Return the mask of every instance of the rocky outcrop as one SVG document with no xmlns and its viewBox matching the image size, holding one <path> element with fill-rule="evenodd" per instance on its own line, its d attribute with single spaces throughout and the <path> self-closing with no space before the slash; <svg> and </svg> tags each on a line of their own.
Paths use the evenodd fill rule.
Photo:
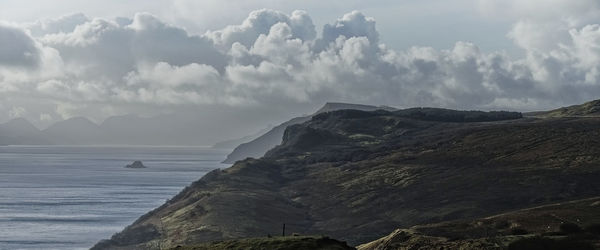
<svg viewBox="0 0 600 250">
<path fill-rule="evenodd" d="M 146 168 L 146 166 L 144 166 L 142 162 L 138 160 L 139 161 L 135 161 L 131 164 L 126 165 L 125 168 Z"/>
</svg>

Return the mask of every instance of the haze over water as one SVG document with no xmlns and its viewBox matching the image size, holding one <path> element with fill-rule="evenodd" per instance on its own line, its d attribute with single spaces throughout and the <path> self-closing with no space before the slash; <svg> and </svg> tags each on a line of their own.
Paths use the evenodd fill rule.
<svg viewBox="0 0 600 250">
<path fill-rule="evenodd" d="M 121 230 L 140 216 L 159 206 L 192 182 L 198 179 L 210 170 L 228 166 L 220 163 L 227 151 L 197 147 L 82 147 L 60 146 L 22 146 L 20 147 L 0 147 L 0 249 L 87 249 L 100 240 L 104 239 Z M 147 169 L 128 169 L 123 167 L 135 160 L 142 160 Z"/>
</svg>

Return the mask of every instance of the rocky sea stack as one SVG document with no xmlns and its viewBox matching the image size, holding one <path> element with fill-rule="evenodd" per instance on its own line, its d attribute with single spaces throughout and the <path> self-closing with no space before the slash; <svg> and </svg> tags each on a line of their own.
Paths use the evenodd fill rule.
<svg viewBox="0 0 600 250">
<path fill-rule="evenodd" d="M 133 163 L 125 166 L 125 168 L 146 168 L 141 161 L 134 161 Z"/>
</svg>

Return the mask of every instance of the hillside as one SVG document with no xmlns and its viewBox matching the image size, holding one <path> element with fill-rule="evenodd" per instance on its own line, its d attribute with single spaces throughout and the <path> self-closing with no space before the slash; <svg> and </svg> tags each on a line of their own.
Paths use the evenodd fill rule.
<svg viewBox="0 0 600 250">
<path fill-rule="evenodd" d="M 597 196 L 600 192 L 600 147 L 599 118 L 517 119 L 519 113 L 490 113 L 431 110 L 426 119 L 395 112 L 342 110 L 318 114 L 305 123 L 291 126 L 285 130 L 282 145 L 270 150 L 263 158 L 239 161 L 228 169 L 213 171 L 191 185 L 159 208 L 143 216 L 125 230 L 98 244 L 95 249 L 118 249 L 170 247 L 231 238 L 260 237 L 279 232 L 282 223 L 289 225 L 289 231 L 307 235 L 328 235 L 353 245 L 368 242 L 387 235 L 395 229 L 459 219 L 477 218 L 529 207 Z M 461 114 L 461 121 L 449 123 L 447 114 Z"/>
<path fill-rule="evenodd" d="M 585 245 L 590 246 L 600 247 L 600 197 L 592 198 L 548 205 L 514 211 L 493 216 L 475 219 L 461 220 L 425 225 L 420 225 L 405 229 L 398 229 L 381 239 L 358 246 L 358 250 L 369 250 L 424 249 L 478 249 L 499 250 L 511 247 L 515 248 L 519 241 L 537 239 L 541 237 L 555 242 L 556 249 L 586 249 Z M 563 241 L 563 247 L 559 247 L 559 241 Z"/>
<path fill-rule="evenodd" d="M 259 249 L 296 250 L 355 250 L 355 248 L 348 246 L 345 242 L 341 242 L 327 237 L 297 236 L 290 236 L 286 237 L 272 237 L 254 238 L 234 240 L 220 241 L 205 243 L 189 246 L 182 246 L 174 247 L 173 250 L 236 250 Z"/>
<path fill-rule="evenodd" d="M 574 105 L 553 110 L 549 111 L 526 113 L 530 116 L 546 118 L 555 117 L 600 117 L 600 100 L 595 100 L 582 104 L 578 105 Z"/>
<path fill-rule="evenodd" d="M 282 143 L 282 137 L 286 128 L 292 125 L 303 123 L 311 119 L 312 116 L 322 113 L 327 112 L 346 109 L 351 109 L 367 111 L 373 111 L 379 109 L 391 111 L 396 109 L 388 107 L 381 107 L 366 105 L 330 102 L 326 104 L 312 115 L 299 117 L 294 118 L 277 126 L 260 136 L 246 143 L 241 144 L 232 151 L 222 163 L 235 163 L 236 161 L 245 159 L 249 157 L 256 158 L 262 157 L 267 151 Z"/>
</svg>

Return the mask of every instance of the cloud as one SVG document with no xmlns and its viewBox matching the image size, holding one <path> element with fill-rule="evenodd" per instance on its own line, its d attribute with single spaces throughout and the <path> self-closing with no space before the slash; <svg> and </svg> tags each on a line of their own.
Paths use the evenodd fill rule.
<svg viewBox="0 0 600 250">
<path fill-rule="evenodd" d="M 36 37 L 40 37 L 48 34 L 65 33 L 69 33 L 73 31 L 77 26 L 85 23 L 89 21 L 88 17 L 81 13 L 72 14 L 63 16 L 58 18 L 46 20 L 39 20 L 35 22 L 24 25 L 30 31 L 32 35 Z"/>
<path fill-rule="evenodd" d="M 226 62 L 225 56 L 215 49 L 211 41 L 203 37 L 189 35 L 185 30 L 166 24 L 148 13 L 138 13 L 134 17 L 129 25 L 123 26 L 126 22 L 119 18 L 119 22 L 97 18 L 78 26 L 70 33 L 59 33 L 46 35 L 42 39 L 42 44 L 58 49 L 68 69 L 79 77 L 88 80 L 107 79 L 113 81 L 119 81 L 126 74 L 135 68 L 138 63 L 145 62 L 165 62 L 179 66 L 194 63 L 208 64 L 219 69 L 224 69 Z"/>
<path fill-rule="evenodd" d="M 226 59 L 223 54 L 216 50 L 212 42 L 205 37 L 189 35 L 185 30 L 166 24 L 151 14 L 144 13 L 140 14 L 136 14 L 131 25 L 124 28 L 134 30 L 131 42 L 132 52 L 137 60 L 154 62 L 161 61 L 180 66 L 195 63 L 210 65 L 221 70 L 226 64 Z"/>
<path fill-rule="evenodd" d="M 265 113 L 269 110 L 291 110 L 297 107 L 314 107 L 328 101 L 341 101 L 405 107 L 416 106 L 437 106 L 468 109 L 507 109 L 534 110 L 581 102 L 600 97 L 600 26 L 593 21 L 594 5 L 567 7 L 562 0 L 555 3 L 570 10 L 557 22 L 546 15 L 514 10 L 527 16 L 516 17 L 515 25 L 508 34 L 525 52 L 524 58 L 513 58 L 502 52 L 482 52 L 475 43 L 457 41 L 452 48 L 444 50 L 416 46 L 405 50 L 394 50 L 382 43 L 374 20 L 355 10 L 326 25 L 318 32 L 309 15 L 303 11 L 295 11 L 289 14 L 267 9 L 253 11 L 243 22 L 199 35 L 193 35 L 148 13 L 138 13 L 131 18 L 105 19 L 77 15 L 38 23 L 43 35 L 29 36 L 28 31 L 12 26 L 0 26 L 0 34 L 8 33 L 0 38 L 23 47 L 0 51 L 0 73 L 0 96 L 5 98 L 0 105 L 24 107 L 29 115 L 41 120 L 92 113 L 96 114 L 123 113 L 115 110 L 176 110 L 183 107 L 210 107 L 215 110 L 224 107 L 242 110 L 249 107 Z M 527 10 L 531 6 L 512 1 L 503 3 L 515 8 Z M 35 57 L 35 62 L 27 61 L 29 53 Z M 19 60 L 3 60 L 12 56 Z M 481 2 L 492 5 L 500 2 Z M 558 26 L 558 32 L 551 31 Z"/>
<path fill-rule="evenodd" d="M 577 1 L 563 0 L 531 0 L 527 1 L 511 0 L 478 0 L 477 5 L 482 13 L 489 16 L 494 16 L 498 18 L 521 19 L 552 21 L 567 21 L 575 25 L 581 25 L 587 22 L 592 22 L 599 19 L 597 15 L 600 10 L 600 2 L 593 0 L 581 0 Z"/>
<path fill-rule="evenodd" d="M 600 2 L 593 0 L 582 0 L 578 1 L 560 0 L 553 0 L 549 1 L 539 0 L 524 1 L 512 0 L 500 1 L 502 0 L 479 0 L 478 4 L 484 15 L 511 19 L 514 23 L 508 37 L 513 40 L 515 44 L 528 51 L 545 51 L 557 49 L 561 45 L 569 45 L 572 41 L 569 35 L 570 30 L 575 29 L 580 29 L 586 25 L 600 22 Z"/>
<path fill-rule="evenodd" d="M 318 45 L 322 48 L 334 41 L 341 36 L 349 38 L 352 37 L 365 37 L 374 44 L 379 44 L 379 34 L 375 28 L 375 19 L 364 16 L 361 12 L 353 11 L 353 12 L 346 14 L 341 18 L 332 24 L 326 24 L 323 29 L 322 35 L 323 37 L 318 41 Z"/>
<path fill-rule="evenodd" d="M 575 29 L 570 30 L 569 33 L 573 42 L 573 48 L 569 52 L 573 55 L 580 59 L 580 66 L 592 68 L 600 62 L 600 25 L 596 24 L 594 25 L 588 25 L 579 30 Z M 591 82 L 595 82 L 595 79 L 590 81 Z"/>
<path fill-rule="evenodd" d="M 234 43 L 238 43 L 248 48 L 251 47 L 259 36 L 267 34 L 270 30 L 272 26 L 278 23 L 285 23 L 291 28 L 291 37 L 303 40 L 311 40 L 315 38 L 316 34 L 315 27 L 311 19 L 305 11 L 294 11 L 290 17 L 282 12 L 266 9 L 261 10 L 254 11 L 239 25 L 232 25 L 228 26 L 223 29 L 206 33 L 206 36 L 212 39 L 216 46 L 222 49 L 228 50 Z"/>
<path fill-rule="evenodd" d="M 30 68 L 35 67 L 38 65 L 40 57 L 40 53 L 35 41 L 23 30 L 17 27 L 1 23 L 0 24 L 0 66 L 9 67 L 25 67 Z"/>
<path fill-rule="evenodd" d="M 21 107 L 13 107 L 9 112 L 9 116 L 10 118 L 14 118 L 23 117 L 27 112 L 25 108 Z"/>
<path fill-rule="evenodd" d="M 42 113 L 41 115 L 40 113 L 39 120 L 45 122 L 49 122 L 53 121 L 52 115 L 46 113 Z"/>
<path fill-rule="evenodd" d="M 167 104 L 211 104 L 220 102 L 219 98 L 226 97 L 225 88 L 223 81 L 219 73 L 214 67 L 207 65 L 194 63 L 183 66 L 173 66 L 163 61 L 153 65 L 142 65 L 135 71 L 130 72 L 125 78 L 127 88 L 115 88 L 116 99 L 127 102 L 137 102 Z"/>
</svg>

